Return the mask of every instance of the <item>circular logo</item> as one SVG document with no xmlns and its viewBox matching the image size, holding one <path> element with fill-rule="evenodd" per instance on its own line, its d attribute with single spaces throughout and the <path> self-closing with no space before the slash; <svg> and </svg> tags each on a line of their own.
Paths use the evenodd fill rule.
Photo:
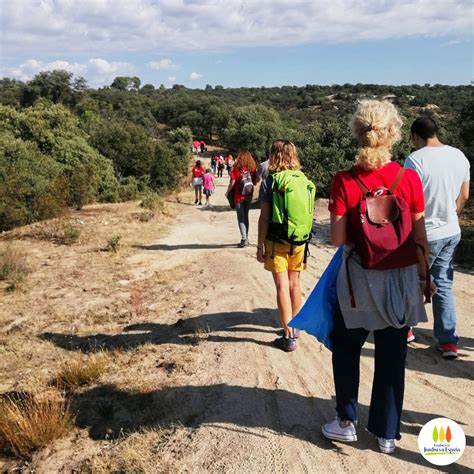
<svg viewBox="0 0 474 474">
<path fill-rule="evenodd" d="M 418 444 L 420 452 L 425 459 L 432 464 L 439 466 L 443 466 L 451 464 L 457 461 L 462 455 L 464 451 L 466 443 L 465 435 L 459 424 L 452 420 L 445 418 L 436 418 L 425 424 L 421 430 L 418 437 Z"/>
</svg>

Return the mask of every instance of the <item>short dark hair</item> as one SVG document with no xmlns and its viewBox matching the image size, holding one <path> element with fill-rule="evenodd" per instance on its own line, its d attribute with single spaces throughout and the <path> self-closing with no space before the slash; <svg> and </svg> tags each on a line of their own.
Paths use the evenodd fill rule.
<svg viewBox="0 0 474 474">
<path fill-rule="evenodd" d="M 432 138 L 437 135 L 438 129 L 436 122 L 432 119 L 428 117 L 419 117 L 412 123 L 411 128 L 411 134 L 413 135 L 415 134 L 424 140 L 427 140 L 428 138 Z"/>
</svg>

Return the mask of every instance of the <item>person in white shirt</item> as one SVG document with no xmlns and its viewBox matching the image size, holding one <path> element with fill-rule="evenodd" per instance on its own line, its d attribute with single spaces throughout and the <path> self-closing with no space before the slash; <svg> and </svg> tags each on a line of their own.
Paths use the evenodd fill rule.
<svg viewBox="0 0 474 474">
<path fill-rule="evenodd" d="M 415 170 L 420 176 L 423 186 L 425 201 L 425 220 L 427 236 L 429 244 L 429 255 L 430 271 L 437 289 L 433 299 L 434 335 L 438 342 L 437 348 L 445 358 L 457 358 L 456 309 L 452 290 L 453 280 L 453 265 L 455 252 L 462 236 L 458 217 L 461 213 L 469 197 L 470 167 L 469 162 L 461 150 L 444 144 L 437 138 L 437 125 L 431 118 L 421 117 L 415 120 L 411 127 L 411 138 L 416 150 L 406 158 L 405 167 Z M 415 337 L 411 334 L 409 340 Z"/>
</svg>

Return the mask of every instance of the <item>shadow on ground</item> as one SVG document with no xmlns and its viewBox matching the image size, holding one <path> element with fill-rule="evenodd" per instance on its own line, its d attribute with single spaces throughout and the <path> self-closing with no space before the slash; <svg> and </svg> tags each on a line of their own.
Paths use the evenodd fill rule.
<svg viewBox="0 0 474 474">
<path fill-rule="evenodd" d="M 274 334 L 279 326 L 277 310 L 267 308 L 261 308 L 251 312 L 234 312 L 207 314 L 185 319 L 179 318 L 172 324 L 152 323 L 148 322 L 132 324 L 124 328 L 123 332 L 119 334 L 98 334 L 83 336 L 68 334 L 47 332 L 40 335 L 41 339 L 51 342 L 64 349 L 85 352 L 109 351 L 117 349 L 129 350 L 148 343 L 159 344 L 167 343 L 186 344 L 195 344 L 199 342 L 198 337 L 202 337 L 211 342 L 251 342 L 261 345 L 271 345 L 270 342 L 263 341 L 247 336 L 247 333 L 263 332 Z M 234 336 L 214 334 L 221 331 L 230 332 L 237 334 Z"/>
<path fill-rule="evenodd" d="M 429 329 L 415 327 L 413 331 L 416 337 L 416 341 L 408 345 L 408 353 L 406 365 L 407 369 L 423 373 L 427 373 L 444 376 L 450 378 L 463 378 L 470 380 L 474 380 L 474 361 L 467 360 L 468 354 L 474 350 L 474 339 L 466 337 L 460 337 L 458 345 L 459 351 L 459 357 L 454 360 L 448 360 L 444 359 L 436 348 L 436 342 L 433 336 L 433 331 Z M 370 357 L 374 357 L 374 348 L 364 346 L 362 350 L 362 355 Z M 420 347 L 420 344 L 429 345 L 429 347 Z M 372 337 L 368 342 L 374 342 Z"/>
<path fill-rule="evenodd" d="M 238 245 L 234 243 L 230 244 L 214 243 L 216 244 L 200 244 L 196 243 L 194 244 L 175 244 L 177 245 L 161 244 L 139 245 L 134 245 L 133 247 L 138 249 L 155 251 L 160 250 L 168 251 L 183 250 L 204 250 L 213 249 L 236 248 Z"/>
<path fill-rule="evenodd" d="M 217 429 L 237 429 L 232 427 L 261 428 L 292 437 L 317 445 L 320 449 L 340 451 L 340 447 L 323 437 L 320 431 L 320 421 L 315 420 L 315 415 L 320 415 L 319 419 L 324 420 L 334 412 L 334 401 L 305 396 L 283 390 L 246 387 L 219 384 L 210 386 L 195 386 L 173 387 L 147 393 L 135 393 L 120 389 L 112 385 L 105 385 L 90 389 L 75 396 L 73 406 L 77 414 L 76 423 L 82 428 L 88 428 L 90 437 L 97 440 L 112 437 L 118 437 L 152 427 L 168 428 L 180 426 L 196 429 L 203 425 L 213 426 Z M 402 433 L 410 433 L 416 435 L 424 424 L 430 420 L 441 415 L 405 410 L 403 419 L 410 423 L 402 423 Z M 395 457 L 418 466 L 430 467 L 418 452 L 418 447 L 413 445 L 413 450 L 397 448 Z M 378 451 L 375 439 L 360 428 L 357 447 L 362 450 Z M 368 407 L 360 406 L 360 420 L 364 426 L 367 417 Z M 458 464 L 450 467 L 451 472 L 467 472 L 467 467 Z"/>
</svg>

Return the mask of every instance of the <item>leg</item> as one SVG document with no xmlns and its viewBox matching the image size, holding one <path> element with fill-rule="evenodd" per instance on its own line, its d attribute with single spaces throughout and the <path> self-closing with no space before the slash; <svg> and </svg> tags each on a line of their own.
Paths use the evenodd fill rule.
<svg viewBox="0 0 474 474">
<path fill-rule="evenodd" d="M 288 325 L 292 318 L 292 304 L 290 296 L 290 291 L 288 273 L 286 272 L 272 272 L 277 292 L 277 302 L 281 326 L 283 327 L 285 338 L 289 338 L 292 334 L 291 330 Z"/>
<path fill-rule="evenodd" d="M 452 237 L 428 243 L 430 247 L 430 272 L 438 289 L 433 297 L 432 302 L 434 321 L 434 334 L 439 344 L 445 344 L 452 343 L 457 344 L 458 340 L 456 333 L 456 314 L 454 298 L 452 289 L 453 283 L 453 265 L 455 253 L 460 240 L 460 234 Z"/>
<path fill-rule="evenodd" d="M 387 439 L 400 439 L 400 423 L 404 393 L 405 363 L 407 352 L 407 340 L 408 326 L 400 329 L 390 327 L 380 330 L 374 331 L 375 349 L 375 368 L 368 424 L 368 430 L 376 436 Z"/>
<path fill-rule="evenodd" d="M 197 204 L 198 200 L 198 186 L 194 186 L 195 196 L 195 204 Z"/>
<path fill-rule="evenodd" d="M 202 201 L 202 186 L 200 186 L 198 187 L 199 199 L 199 203 L 203 202 Z"/>
<path fill-rule="evenodd" d="M 236 204 L 236 208 L 237 218 L 239 228 L 241 235 L 241 241 L 245 241 L 246 237 L 245 216 L 244 202 L 241 202 Z"/>
<path fill-rule="evenodd" d="M 245 216 L 244 223 L 246 231 L 246 235 L 245 240 L 249 241 L 248 240 L 249 232 L 249 214 L 251 201 L 244 201 L 243 204 L 244 204 Z"/>
<path fill-rule="evenodd" d="M 298 313 L 301 307 L 302 303 L 302 299 L 300 283 L 300 272 L 296 271 L 288 270 L 289 286 L 290 297 L 292 309 L 292 318 Z M 292 329 L 292 336 L 295 336 L 295 331 L 296 330 Z"/>
<path fill-rule="evenodd" d="M 300 271 L 295 271 L 289 270 L 288 272 L 289 284 L 289 288 L 292 307 L 292 316 L 294 317 L 299 311 L 301 307 L 302 299 L 300 283 Z"/>
<path fill-rule="evenodd" d="M 347 329 L 341 312 L 339 306 L 334 316 L 334 328 L 331 336 L 331 340 L 333 347 L 332 357 L 333 371 L 336 395 L 336 408 L 339 419 L 343 421 L 357 421 L 357 411 L 359 380 L 359 370 L 361 349 L 368 335 L 369 331 L 361 328 L 357 329 Z"/>
</svg>

